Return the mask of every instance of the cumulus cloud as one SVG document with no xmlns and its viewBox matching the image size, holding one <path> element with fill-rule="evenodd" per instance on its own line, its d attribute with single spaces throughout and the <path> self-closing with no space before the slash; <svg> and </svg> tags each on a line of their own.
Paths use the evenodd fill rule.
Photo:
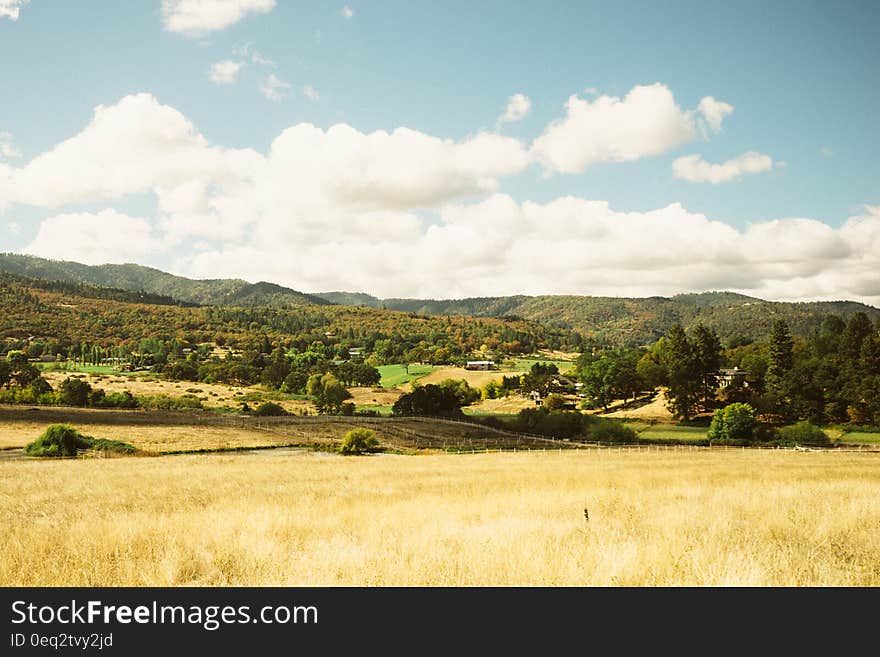
<svg viewBox="0 0 880 657">
<path fill-rule="evenodd" d="M 320 98 L 320 94 L 312 85 L 308 84 L 303 86 L 303 93 L 308 100 L 314 101 L 318 101 Z"/>
<path fill-rule="evenodd" d="M 581 172 L 594 163 L 608 161 L 625 162 L 659 154 L 694 139 L 697 133 L 693 112 L 682 110 L 677 104 L 671 91 L 664 85 L 658 83 L 647 86 L 635 86 L 623 99 L 605 95 L 589 100 L 572 95 L 566 105 L 566 117 L 549 125 L 543 134 L 535 140 L 532 147 L 533 154 L 548 170 L 563 173 Z"/>
<path fill-rule="evenodd" d="M 714 184 L 718 184 L 736 180 L 744 175 L 760 173 L 771 170 L 774 166 L 774 160 L 768 155 L 757 152 L 751 151 L 719 164 L 706 162 L 699 154 L 686 156 L 676 159 L 672 166 L 675 177 L 692 182 L 708 182 Z"/>
<path fill-rule="evenodd" d="M 0 0 L 0 18 L 5 17 L 13 21 L 17 21 L 19 17 L 21 7 L 28 4 L 31 0 Z"/>
<path fill-rule="evenodd" d="M 252 280 L 277 280 L 305 290 L 359 289 L 383 296 L 446 297 L 557 293 L 622 296 L 670 295 L 686 291 L 729 289 L 769 299 L 857 299 L 876 304 L 880 301 L 880 284 L 875 273 L 880 266 L 880 213 L 875 209 L 835 229 L 817 220 L 797 218 L 759 222 L 741 231 L 675 204 L 647 212 L 619 212 L 602 202 L 567 196 L 547 203 L 519 202 L 498 193 L 478 203 L 444 205 L 436 223 L 419 223 L 414 215 L 397 216 L 398 227 L 380 235 L 372 234 L 369 222 L 353 223 L 351 214 L 328 221 L 332 237 L 311 241 L 290 236 L 260 239 L 208 251 L 186 261 L 184 271 L 200 278 L 241 273 Z M 412 258 L 387 254 L 417 254 L 418 275 L 414 275 Z M 325 266 L 344 254 L 346 267 Z"/>
<path fill-rule="evenodd" d="M 277 0 L 162 0 L 161 13 L 164 26 L 166 30 L 192 37 L 200 36 L 210 32 L 224 29 L 236 23 L 250 13 L 266 13 L 274 9 Z"/>
<path fill-rule="evenodd" d="M 271 73 L 265 77 L 260 86 L 260 91 L 266 98 L 275 102 L 279 102 L 287 96 L 292 86 Z"/>
<path fill-rule="evenodd" d="M 308 124 L 295 125 L 279 134 L 266 155 L 248 149 L 227 149 L 210 145 L 186 117 L 147 93 L 124 97 L 116 105 L 96 107 L 92 121 L 84 130 L 17 169 L 0 163 L 0 207 L 15 203 L 45 208 L 118 199 L 151 191 L 158 198 L 160 227 L 178 242 L 194 235 L 237 240 L 257 223 L 266 231 L 319 231 L 323 217 L 354 213 L 364 221 L 380 222 L 379 214 L 363 220 L 370 212 L 432 207 L 454 199 L 489 193 L 497 188 L 497 178 L 524 170 L 529 155 L 519 141 L 493 134 L 478 134 L 462 141 L 446 140 L 405 128 L 364 134 L 342 123 L 325 131 Z"/>
<path fill-rule="evenodd" d="M 639 296 L 728 288 L 770 299 L 853 298 L 880 305 L 880 208 L 869 207 L 837 228 L 813 218 L 762 219 L 740 230 L 675 203 L 644 212 L 625 212 L 603 201 L 571 196 L 544 202 L 518 201 L 498 191 L 499 179 L 522 172 L 529 164 L 529 153 L 517 139 L 482 133 L 460 140 L 444 139 L 405 128 L 364 133 L 342 123 L 325 129 L 302 123 L 284 130 L 265 153 L 210 144 L 182 114 L 144 94 L 96 110 L 94 119 L 83 131 L 17 169 L 0 163 L 0 202 L 49 207 L 82 202 L 97 203 L 149 191 L 158 199 L 158 212 L 149 221 L 106 210 L 95 214 L 68 208 L 44 221 L 27 252 L 89 262 L 149 259 L 151 253 L 177 254 L 176 272 L 197 277 L 232 277 L 274 281 L 307 291 L 358 289 L 384 296 L 448 297 L 558 293 Z"/>
<path fill-rule="evenodd" d="M 505 123 L 518 122 L 527 116 L 531 108 L 531 101 L 525 94 L 517 93 L 510 97 L 504 112 L 498 119 L 498 123 Z"/>
<path fill-rule="evenodd" d="M 74 260 L 88 264 L 136 262 L 151 254 L 159 248 L 160 244 L 154 236 L 149 222 L 145 219 L 132 217 L 108 209 L 97 213 L 62 214 L 43 220 L 33 241 L 24 249 L 25 253 L 53 259 Z"/>
<path fill-rule="evenodd" d="M 0 205 L 18 203 L 42 207 L 57 207 L 62 205 L 120 198 L 130 194 L 174 188 L 195 179 L 203 179 L 218 184 L 245 176 L 262 158 L 249 149 L 226 149 L 213 147 L 180 112 L 159 102 L 148 93 L 123 97 L 116 105 L 95 107 L 93 120 L 83 131 L 33 159 L 20 169 L 0 166 Z"/>
<path fill-rule="evenodd" d="M 211 67 L 209 73 L 210 80 L 216 84 L 221 85 L 227 85 L 235 83 L 243 66 L 242 62 L 230 60 L 224 60 L 214 63 Z"/>
<path fill-rule="evenodd" d="M 698 106 L 697 111 L 701 114 L 703 119 L 711 132 L 718 132 L 721 130 L 723 121 L 726 116 L 733 112 L 733 106 L 725 102 L 719 101 L 710 96 L 702 98 Z"/>
<path fill-rule="evenodd" d="M 351 19 L 355 13 L 353 9 L 347 5 L 342 8 L 341 13 L 342 16 L 347 19 Z"/>
<path fill-rule="evenodd" d="M 0 158 L 7 159 L 14 159 L 20 157 L 21 153 L 14 147 L 12 135 L 8 132 L 0 132 Z"/>
</svg>

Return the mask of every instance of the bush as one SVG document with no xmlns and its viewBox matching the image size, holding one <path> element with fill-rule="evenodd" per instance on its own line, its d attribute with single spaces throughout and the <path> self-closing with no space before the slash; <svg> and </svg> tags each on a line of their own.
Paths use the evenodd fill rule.
<svg viewBox="0 0 880 657">
<path fill-rule="evenodd" d="M 794 425 L 781 428 L 778 432 L 780 444 L 787 445 L 829 445 L 830 441 L 829 437 L 824 431 L 810 423 L 807 419 Z"/>
<path fill-rule="evenodd" d="M 747 441 L 754 441 L 757 425 L 756 412 L 754 408 L 748 404 L 742 403 L 733 403 L 715 411 L 707 436 L 710 442 Z"/>
<path fill-rule="evenodd" d="M 276 403 L 272 402 L 264 402 L 257 407 L 253 414 L 256 416 L 283 416 L 288 414 L 283 407 Z"/>
<path fill-rule="evenodd" d="M 379 445 L 379 441 L 374 431 L 364 428 L 356 428 L 346 433 L 339 451 L 346 455 L 356 455 L 365 453 L 378 451 Z"/>
<path fill-rule="evenodd" d="M 39 438 L 25 447 L 25 452 L 31 456 L 49 457 L 76 456 L 80 450 L 90 450 L 126 454 L 132 454 L 138 450 L 133 446 L 120 441 L 105 439 L 96 439 L 82 434 L 69 425 L 55 424 L 49 426 Z"/>
<path fill-rule="evenodd" d="M 135 399 L 139 405 L 148 410 L 180 410 L 199 409 L 203 408 L 201 401 L 197 398 L 193 397 L 172 397 L 161 393 L 156 395 L 140 396 Z"/>
<path fill-rule="evenodd" d="M 93 438 L 81 434 L 70 425 L 55 424 L 49 426 L 39 438 L 25 447 L 25 453 L 34 456 L 48 457 L 75 456 L 79 450 L 90 449 L 94 441 Z"/>
<path fill-rule="evenodd" d="M 90 449 L 105 452 L 109 452 L 123 454 L 132 454 L 138 451 L 133 445 L 121 441 L 106 439 L 94 439 Z"/>
<path fill-rule="evenodd" d="M 80 379 L 67 377 L 62 383 L 59 390 L 61 402 L 66 405 L 80 407 L 89 405 L 90 397 L 93 391 L 89 383 Z"/>
<path fill-rule="evenodd" d="M 618 421 L 602 418 L 598 418 L 596 422 L 588 425 L 586 440 L 590 441 L 620 443 L 638 443 L 638 437 L 635 431 L 631 428 Z"/>
</svg>

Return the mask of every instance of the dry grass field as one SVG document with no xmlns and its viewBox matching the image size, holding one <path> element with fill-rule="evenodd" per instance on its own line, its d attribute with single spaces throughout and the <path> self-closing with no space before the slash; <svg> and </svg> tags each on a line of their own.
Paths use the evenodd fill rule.
<svg viewBox="0 0 880 657">
<path fill-rule="evenodd" d="M 521 585 L 880 586 L 880 455 L 752 450 L 622 453 L 599 451 L 455 455 L 346 457 L 284 450 L 258 453 L 94 460 L 0 461 L 0 585 Z"/>
<path fill-rule="evenodd" d="M 145 375 L 105 374 L 82 374 L 72 373 L 88 383 L 95 389 L 103 389 L 107 394 L 128 391 L 137 396 L 166 395 L 176 397 L 188 394 L 194 394 L 206 408 L 227 406 L 238 408 L 241 402 L 239 397 L 267 393 L 259 386 L 247 387 L 184 381 L 168 381 Z M 282 400 L 277 402 L 289 412 L 314 412 L 314 405 L 305 400 Z M 60 371 L 47 371 L 42 374 L 56 390 L 71 373 Z M 259 403 L 251 401 L 249 405 L 254 406 Z"/>
</svg>

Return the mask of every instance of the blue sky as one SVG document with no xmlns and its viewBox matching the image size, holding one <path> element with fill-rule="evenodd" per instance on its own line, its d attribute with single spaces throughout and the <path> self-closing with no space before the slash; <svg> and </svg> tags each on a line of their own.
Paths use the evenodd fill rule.
<svg viewBox="0 0 880 657">
<path fill-rule="evenodd" d="M 723 288 L 778 299 L 853 298 L 880 302 L 880 171 L 877 127 L 880 6 L 875 2 L 545 2 L 385 2 L 313 3 L 266 0 L 141 0 L 137 2 L 0 0 L 0 249 L 89 262 L 134 261 L 197 277 L 226 276 L 271 280 L 311 292 L 340 287 L 396 296 L 455 296 L 522 293 L 645 295 Z M 519 93 L 519 113 L 499 121 L 510 99 Z"/>
</svg>

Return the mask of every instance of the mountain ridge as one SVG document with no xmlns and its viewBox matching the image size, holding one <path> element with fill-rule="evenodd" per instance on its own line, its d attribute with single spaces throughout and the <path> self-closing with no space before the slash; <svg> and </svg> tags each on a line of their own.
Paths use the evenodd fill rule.
<svg viewBox="0 0 880 657">
<path fill-rule="evenodd" d="M 665 335 L 674 323 L 688 328 L 700 322 L 714 329 L 724 341 L 757 339 L 768 334 L 773 321 L 779 316 L 787 320 L 794 334 L 806 335 L 819 326 L 826 315 L 835 314 L 845 318 L 857 312 L 865 312 L 874 322 L 880 322 L 880 309 L 856 301 L 773 302 L 729 291 L 714 291 L 678 294 L 671 297 L 609 297 L 570 295 L 521 295 L 443 299 L 380 298 L 361 292 L 331 292 L 308 294 L 269 282 L 250 283 L 241 279 L 191 279 L 170 274 L 157 269 L 134 264 L 92 266 L 74 262 L 49 260 L 20 254 L 0 254 L 0 270 L 19 276 L 112 288 L 200 305 L 287 308 L 339 305 L 399 311 L 417 315 L 466 317 L 534 321 L 556 328 L 576 331 L 596 341 L 624 345 L 646 345 Z"/>
</svg>

